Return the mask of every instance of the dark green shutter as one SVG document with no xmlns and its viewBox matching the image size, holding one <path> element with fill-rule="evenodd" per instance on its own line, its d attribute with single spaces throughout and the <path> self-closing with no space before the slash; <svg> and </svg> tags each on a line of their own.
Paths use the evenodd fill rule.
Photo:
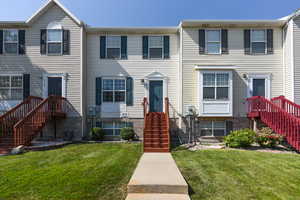
<svg viewBox="0 0 300 200">
<path fill-rule="evenodd" d="M 251 43 L 250 38 L 250 31 L 251 30 L 247 29 L 245 30 L 244 31 L 244 50 L 245 54 L 249 54 L 248 55 L 251 53 L 250 48 L 250 41 Z"/>
<path fill-rule="evenodd" d="M 224 29 L 222 29 L 221 34 L 222 42 L 221 40 L 222 46 L 222 54 L 227 54 L 229 53 L 228 46 L 228 30 Z"/>
<path fill-rule="evenodd" d="M 121 36 L 121 59 L 127 59 L 127 36 Z"/>
<path fill-rule="evenodd" d="M 148 36 L 143 36 L 143 59 L 148 59 Z"/>
<path fill-rule="evenodd" d="M 0 30 L 0 54 L 3 54 L 3 30 Z"/>
<path fill-rule="evenodd" d="M 23 99 L 25 99 L 29 97 L 30 95 L 30 74 L 23 74 Z"/>
<path fill-rule="evenodd" d="M 126 82 L 126 105 L 128 106 L 132 106 L 133 104 L 133 81 L 132 77 L 127 77 Z"/>
<path fill-rule="evenodd" d="M 199 32 L 199 54 L 205 54 L 205 31 L 204 29 L 200 29 Z"/>
<path fill-rule="evenodd" d="M 267 29 L 267 54 L 273 54 L 273 29 Z"/>
<path fill-rule="evenodd" d="M 100 36 L 100 58 L 104 59 L 105 57 L 106 59 L 106 36 Z"/>
<path fill-rule="evenodd" d="M 101 77 L 97 77 L 96 80 L 96 91 L 95 98 L 96 96 L 95 102 L 96 100 L 96 105 L 101 105 L 102 99 L 102 79 Z"/>
<path fill-rule="evenodd" d="M 42 55 L 46 54 L 46 50 L 47 46 L 46 48 L 47 44 L 46 46 L 47 40 L 47 31 L 46 29 L 42 29 L 40 32 L 40 52 Z"/>
<path fill-rule="evenodd" d="M 18 35 L 19 39 L 18 37 L 19 43 L 18 42 L 19 50 L 19 54 L 23 55 L 23 53 L 24 55 L 26 50 L 25 49 L 25 30 L 20 30 L 18 31 Z"/>
<path fill-rule="evenodd" d="M 65 55 L 69 55 L 70 53 L 70 31 L 68 30 L 63 30 L 63 54 Z"/>
<path fill-rule="evenodd" d="M 168 36 L 164 36 L 164 41 L 163 39 L 164 43 L 164 57 L 165 59 L 169 59 L 170 57 L 170 37 Z"/>
<path fill-rule="evenodd" d="M 226 135 L 230 134 L 231 131 L 233 131 L 233 122 L 231 121 L 226 121 Z"/>
</svg>

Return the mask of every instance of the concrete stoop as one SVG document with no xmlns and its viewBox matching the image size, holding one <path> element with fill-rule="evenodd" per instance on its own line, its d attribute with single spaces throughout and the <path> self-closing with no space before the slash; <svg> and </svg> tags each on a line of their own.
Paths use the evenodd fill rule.
<svg viewBox="0 0 300 200">
<path fill-rule="evenodd" d="M 188 191 L 188 186 L 170 153 L 144 153 L 140 160 L 136 169 L 127 187 L 128 191 L 128 195 L 126 200 L 171 200 L 175 199 L 180 200 L 189 200 Z"/>
<path fill-rule="evenodd" d="M 190 199 L 189 195 L 185 194 L 169 194 L 151 193 L 147 193 L 149 194 L 143 193 L 131 193 L 127 196 L 126 200 L 190 200 Z"/>
</svg>

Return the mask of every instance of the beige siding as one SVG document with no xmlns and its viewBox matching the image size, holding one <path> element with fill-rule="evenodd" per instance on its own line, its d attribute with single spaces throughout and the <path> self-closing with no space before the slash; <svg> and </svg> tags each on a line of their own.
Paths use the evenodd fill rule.
<svg viewBox="0 0 300 200">
<path fill-rule="evenodd" d="M 296 17 L 294 20 L 293 27 L 293 35 L 294 53 L 294 94 L 295 102 L 298 104 L 300 104 L 300 17 Z"/>
<path fill-rule="evenodd" d="M 66 91 L 66 96 L 76 109 L 77 113 L 81 113 L 81 90 L 80 84 L 81 75 L 80 71 L 81 61 L 81 50 L 80 46 L 81 42 L 80 27 L 61 9 L 55 5 L 50 8 L 34 22 L 32 26 L 26 29 L 26 55 L 0 55 L 0 73 L 31 73 L 31 95 L 42 96 L 42 87 L 43 89 L 42 77 L 43 73 L 68 73 L 68 77 Z M 55 56 L 40 55 L 40 29 L 45 29 L 49 23 L 54 21 L 57 21 L 66 29 L 70 30 L 70 55 Z"/>
<path fill-rule="evenodd" d="M 199 103 L 197 87 L 198 83 L 198 72 L 194 70 L 195 65 L 234 65 L 238 67 L 233 74 L 233 115 L 236 117 L 245 115 L 246 109 L 245 99 L 247 96 L 247 85 L 246 80 L 242 78 L 242 75 L 246 73 L 272 73 L 271 86 L 271 96 L 274 97 L 283 94 L 283 79 L 282 40 L 282 33 L 281 29 L 274 29 L 274 54 L 270 55 L 244 55 L 243 29 L 236 28 L 232 28 L 228 30 L 229 55 L 199 55 L 198 38 L 198 29 L 184 28 L 183 33 L 183 62 L 182 66 L 183 78 L 183 113 L 187 105 L 195 105 L 197 108 Z"/>
<path fill-rule="evenodd" d="M 87 37 L 87 106 L 95 106 L 95 78 L 101 76 L 117 76 L 121 73 L 127 76 L 131 76 L 134 81 L 134 106 L 127 106 L 127 111 L 130 118 L 143 118 L 143 110 L 141 105 L 143 98 L 145 95 L 145 89 L 141 82 L 147 75 L 155 71 L 157 71 L 168 77 L 168 95 L 174 111 L 178 109 L 177 97 L 178 93 L 178 63 L 179 63 L 178 46 L 179 42 L 177 34 L 170 35 L 170 59 L 164 60 L 142 60 L 142 35 L 132 34 L 128 35 L 127 42 L 128 60 L 122 60 L 100 59 L 100 44 L 99 40 L 100 34 L 89 33 Z"/>
<path fill-rule="evenodd" d="M 284 43 L 283 41 L 284 47 L 283 46 L 284 56 L 284 71 L 285 69 L 284 78 L 284 95 L 289 99 L 292 101 L 294 101 L 294 91 L 293 87 L 294 83 L 294 75 L 293 77 L 294 69 L 293 49 L 293 40 L 292 42 L 293 34 L 293 21 L 290 21 L 288 25 L 284 30 L 284 39 L 283 37 Z"/>
</svg>

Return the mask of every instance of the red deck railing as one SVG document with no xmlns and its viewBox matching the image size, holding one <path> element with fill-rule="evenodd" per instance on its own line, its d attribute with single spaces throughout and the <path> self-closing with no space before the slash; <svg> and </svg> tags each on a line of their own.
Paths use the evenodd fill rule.
<svg viewBox="0 0 300 200">
<path fill-rule="evenodd" d="M 168 147 L 170 151 L 170 126 L 169 111 L 169 104 L 170 106 L 169 102 L 169 98 L 167 96 L 165 99 L 165 113 L 167 125 L 168 137 Z"/>
<path fill-rule="evenodd" d="M 22 102 L 4 114 L 0 116 L 0 136 L 5 136 L 12 135 L 13 133 L 13 126 L 19 121 L 23 118 L 43 100 L 42 98 L 33 96 L 30 96 Z"/>
<path fill-rule="evenodd" d="M 67 99 L 62 97 L 56 96 L 50 96 L 45 99 L 37 106 L 31 111 L 20 121 L 14 126 L 14 146 L 24 145 L 28 145 L 36 134 L 40 132 L 47 122 L 47 121 L 51 120 L 53 116 L 65 116 L 68 112 L 71 106 Z"/>
<path fill-rule="evenodd" d="M 298 119 L 300 116 L 300 105 L 297 104 L 287 99 L 283 96 L 279 96 L 279 97 L 272 98 L 271 101 L 287 112 L 297 117 Z"/>
<path fill-rule="evenodd" d="M 248 117 L 253 118 L 257 117 L 261 119 L 261 121 L 271 128 L 277 133 L 282 135 L 286 137 L 287 142 L 297 150 L 300 151 L 300 119 L 295 116 L 296 107 L 282 100 L 282 97 L 278 98 L 275 98 L 271 101 L 263 97 L 256 96 L 247 99 L 248 103 Z"/>
</svg>

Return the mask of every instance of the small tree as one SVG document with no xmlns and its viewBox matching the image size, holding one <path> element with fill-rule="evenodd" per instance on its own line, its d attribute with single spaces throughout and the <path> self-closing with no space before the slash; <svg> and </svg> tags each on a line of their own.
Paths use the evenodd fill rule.
<svg viewBox="0 0 300 200">
<path fill-rule="evenodd" d="M 104 137 L 104 132 L 101 128 L 97 127 L 95 127 L 91 129 L 91 131 L 90 135 L 92 140 L 98 141 L 102 141 Z"/>
</svg>

